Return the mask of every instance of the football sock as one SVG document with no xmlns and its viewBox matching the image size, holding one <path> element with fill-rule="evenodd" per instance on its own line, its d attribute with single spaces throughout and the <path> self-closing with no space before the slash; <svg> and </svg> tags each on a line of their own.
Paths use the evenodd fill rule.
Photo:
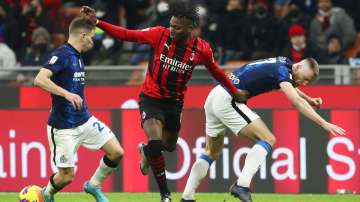
<svg viewBox="0 0 360 202">
<path fill-rule="evenodd" d="M 111 160 L 105 155 L 100 161 L 99 165 L 94 174 L 91 178 L 89 182 L 92 186 L 99 186 L 106 178 L 106 177 L 110 175 L 117 166 L 119 164 Z"/>
<path fill-rule="evenodd" d="M 44 191 L 44 193 L 45 195 L 50 197 L 51 198 L 58 192 L 64 187 L 57 187 L 59 186 L 55 185 L 54 181 L 54 178 L 56 174 L 56 173 L 51 176 L 49 181 Z"/>
<path fill-rule="evenodd" d="M 253 177 L 257 171 L 259 167 L 263 162 L 265 159 L 267 154 L 271 152 L 272 148 L 270 144 L 264 141 L 257 141 L 245 158 L 245 163 L 243 168 L 239 176 L 237 181 L 237 185 L 249 188 L 250 186 L 251 181 Z"/>
<path fill-rule="evenodd" d="M 169 189 L 168 189 L 165 170 L 165 160 L 163 155 L 162 154 L 162 150 L 163 146 L 161 141 L 159 140 L 150 140 L 147 146 L 145 146 L 144 151 L 148 161 L 152 169 L 155 178 L 157 183 L 160 190 L 161 195 L 169 195 L 170 193 Z"/>
<path fill-rule="evenodd" d="M 201 181 L 207 174 L 207 172 L 213 161 L 210 157 L 204 154 L 202 154 L 196 161 L 193 165 L 188 179 L 183 193 L 182 198 L 186 200 L 195 200 L 195 192 Z"/>
</svg>

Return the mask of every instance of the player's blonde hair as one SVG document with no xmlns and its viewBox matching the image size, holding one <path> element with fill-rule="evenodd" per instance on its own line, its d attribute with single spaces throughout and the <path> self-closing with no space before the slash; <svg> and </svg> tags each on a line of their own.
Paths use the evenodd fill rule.
<svg viewBox="0 0 360 202">
<path fill-rule="evenodd" d="M 319 65 L 317 61 L 313 58 L 311 57 L 309 57 L 304 59 L 300 62 L 305 66 L 308 66 L 313 72 L 314 74 L 312 80 L 316 80 L 318 78 L 319 74 Z"/>
<path fill-rule="evenodd" d="M 69 35 L 75 35 L 80 33 L 81 32 L 90 32 L 95 29 L 96 26 L 93 21 L 92 22 L 89 18 L 83 17 L 75 17 L 71 22 L 69 28 Z"/>
</svg>

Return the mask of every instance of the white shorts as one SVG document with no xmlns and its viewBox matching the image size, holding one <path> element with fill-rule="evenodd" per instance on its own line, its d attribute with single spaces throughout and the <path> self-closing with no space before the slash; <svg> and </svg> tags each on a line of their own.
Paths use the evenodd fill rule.
<svg viewBox="0 0 360 202">
<path fill-rule="evenodd" d="M 93 115 L 87 122 L 75 128 L 67 129 L 57 129 L 47 125 L 47 132 L 51 153 L 51 159 L 56 166 L 64 168 L 69 167 L 75 167 L 75 156 L 80 145 L 82 145 L 89 149 L 96 150 L 100 149 L 105 143 L 115 136 L 111 130 L 102 122 L 95 117 Z"/>
<path fill-rule="evenodd" d="M 204 106 L 206 118 L 206 134 L 212 137 L 216 137 L 225 133 L 226 126 L 236 135 L 238 135 L 239 131 L 243 128 L 248 124 L 254 120 L 260 118 L 255 112 L 250 109 L 244 104 L 235 102 L 232 97 L 222 86 L 218 85 L 210 92 L 207 98 Z"/>
</svg>

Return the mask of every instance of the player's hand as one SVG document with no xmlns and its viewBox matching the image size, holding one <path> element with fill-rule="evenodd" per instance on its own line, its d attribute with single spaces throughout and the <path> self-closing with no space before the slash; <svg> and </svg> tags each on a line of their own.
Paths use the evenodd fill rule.
<svg viewBox="0 0 360 202">
<path fill-rule="evenodd" d="M 346 131 L 342 128 L 334 124 L 327 122 L 322 126 L 326 131 L 327 131 L 331 133 L 333 136 L 344 135 L 345 135 L 345 133 Z"/>
<path fill-rule="evenodd" d="M 96 16 L 96 11 L 92 8 L 88 6 L 82 6 L 81 10 L 80 11 L 81 14 L 87 17 L 95 24 L 97 24 L 98 20 Z"/>
<path fill-rule="evenodd" d="M 321 98 L 312 98 L 308 101 L 310 105 L 317 109 L 319 109 L 323 102 Z"/>
<path fill-rule="evenodd" d="M 246 90 L 238 90 L 237 92 L 233 94 L 233 98 L 234 98 L 236 102 L 243 103 L 245 103 L 247 101 L 249 94 Z"/>
<path fill-rule="evenodd" d="M 65 99 L 67 99 L 72 105 L 75 109 L 80 111 L 82 108 L 83 99 L 78 95 L 73 93 L 69 93 L 65 95 Z"/>
</svg>

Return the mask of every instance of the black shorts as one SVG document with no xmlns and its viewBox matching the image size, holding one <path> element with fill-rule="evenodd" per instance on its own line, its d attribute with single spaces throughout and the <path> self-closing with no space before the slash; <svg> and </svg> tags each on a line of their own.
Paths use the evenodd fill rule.
<svg viewBox="0 0 360 202">
<path fill-rule="evenodd" d="M 144 121 L 151 118 L 154 118 L 161 121 L 164 125 L 164 126 L 169 132 L 178 133 L 180 129 L 181 125 L 181 116 L 183 105 L 183 101 L 179 101 L 171 99 L 157 99 L 146 95 L 142 93 L 140 95 L 140 113 L 142 121 L 140 125 L 143 125 Z"/>
</svg>

